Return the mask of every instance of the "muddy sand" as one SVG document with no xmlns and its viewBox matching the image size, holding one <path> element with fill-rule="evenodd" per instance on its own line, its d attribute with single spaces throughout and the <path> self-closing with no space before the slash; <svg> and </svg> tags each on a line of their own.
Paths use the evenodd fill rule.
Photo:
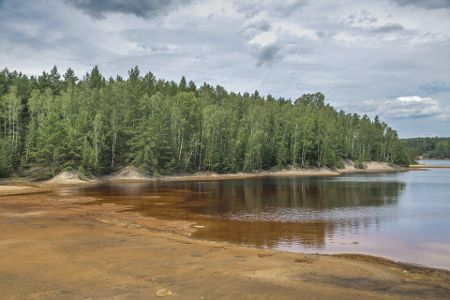
<svg viewBox="0 0 450 300">
<path fill-rule="evenodd" d="M 125 207 L 114 205 L 82 205 L 93 200 L 87 197 L 71 196 L 66 189 L 54 187 L 54 194 L 32 193 L 37 187 L 26 187 L 21 191 L 26 194 L 16 194 L 20 190 L 16 187 L 10 189 L 10 195 L 0 195 L 0 283 L 1 299 L 150 299 L 162 297 L 177 299 L 448 299 L 450 294 L 450 272 L 400 264 L 374 257 L 358 255 L 309 255 L 280 252 L 191 239 L 189 235 L 195 230 L 195 224 L 182 221 L 170 221 L 144 217 L 132 212 L 117 212 Z"/>
</svg>

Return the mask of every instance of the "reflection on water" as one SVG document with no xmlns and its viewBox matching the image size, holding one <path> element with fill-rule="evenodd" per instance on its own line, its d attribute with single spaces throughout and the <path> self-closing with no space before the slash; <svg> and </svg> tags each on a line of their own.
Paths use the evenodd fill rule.
<svg viewBox="0 0 450 300">
<path fill-rule="evenodd" d="M 444 229 L 449 228 L 450 206 L 448 199 L 450 192 L 450 170 L 433 170 L 402 173 L 359 175 L 336 177 L 303 177 L 261 178 L 241 180 L 194 182 L 166 182 L 114 184 L 102 185 L 80 189 L 79 193 L 98 198 L 93 204 L 110 202 L 129 206 L 128 210 L 137 211 L 144 215 L 163 218 L 192 220 L 205 227 L 193 234 L 197 238 L 231 242 L 261 247 L 301 252 L 354 252 L 381 255 L 395 259 L 446 268 L 450 268 L 450 239 Z"/>
</svg>

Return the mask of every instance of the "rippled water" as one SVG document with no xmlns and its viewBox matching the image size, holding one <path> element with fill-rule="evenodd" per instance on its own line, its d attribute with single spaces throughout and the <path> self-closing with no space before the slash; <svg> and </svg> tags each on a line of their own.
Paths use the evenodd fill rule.
<svg viewBox="0 0 450 300">
<path fill-rule="evenodd" d="M 79 189 L 79 193 L 99 198 L 91 204 L 107 202 L 129 205 L 131 209 L 145 215 L 163 218 L 192 220 L 205 227 L 194 233 L 196 238 L 230 242 L 260 247 L 299 252 L 340 253 L 362 253 L 376 255 L 398 260 L 442 268 L 450 269 L 450 169 L 431 169 L 427 170 L 396 173 L 350 175 L 337 177 L 270 177 L 240 180 L 193 182 L 175 182 L 135 184 L 112 184 Z M 427 163 L 450 165 L 450 161 L 432 161 Z"/>
</svg>

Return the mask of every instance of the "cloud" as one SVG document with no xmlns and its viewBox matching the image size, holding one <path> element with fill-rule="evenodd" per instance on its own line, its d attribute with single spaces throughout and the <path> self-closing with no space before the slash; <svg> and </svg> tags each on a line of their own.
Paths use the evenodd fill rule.
<svg viewBox="0 0 450 300">
<path fill-rule="evenodd" d="M 374 27 L 372 30 L 372 32 L 377 33 L 390 33 L 392 32 L 404 30 L 404 28 L 402 25 L 395 23 L 389 23 L 378 27 Z"/>
<path fill-rule="evenodd" d="M 279 52 L 281 48 L 278 44 L 278 38 L 276 34 L 271 31 L 267 31 L 269 32 L 264 32 L 257 35 L 251 39 L 248 43 L 254 50 L 256 54 L 257 62 L 257 67 L 261 66 L 265 64 L 269 64 L 275 60 L 279 56 Z"/>
<path fill-rule="evenodd" d="M 257 65 L 258 67 L 263 65 L 264 64 L 269 64 L 275 60 L 279 55 L 279 53 L 281 49 L 279 46 L 275 45 L 270 45 L 262 48 L 258 51 L 257 60 Z"/>
<path fill-rule="evenodd" d="M 391 0 L 394 2 L 398 5 L 401 6 L 406 6 L 411 5 L 427 9 L 450 9 L 450 0 Z"/>
<path fill-rule="evenodd" d="M 426 8 L 443 7 L 442 3 L 384 0 L 309 1 L 245 0 L 188 0 L 188 4 L 181 0 L 110 0 L 44 0 L 32 1 L 0 0 L 0 68 L 16 69 L 34 76 L 56 64 L 61 71 L 71 66 L 80 78 L 96 64 L 106 77 L 118 75 L 126 77 L 130 67 L 138 65 L 144 73 L 151 70 L 158 77 L 177 81 L 184 75 L 198 84 L 205 82 L 222 85 L 228 89 L 237 92 L 257 90 L 262 94 L 271 94 L 277 97 L 295 98 L 304 93 L 322 91 L 332 105 L 344 108 L 349 112 L 357 110 L 361 99 L 374 99 L 380 102 L 366 103 L 365 109 L 379 114 L 394 115 L 388 123 L 404 125 L 402 134 L 415 134 L 420 122 L 434 124 L 434 128 L 420 128 L 430 134 L 438 128 L 449 136 L 450 118 L 443 120 L 444 113 L 435 115 L 439 106 L 443 111 L 450 106 L 449 80 L 450 60 L 450 10 Z M 428 99 L 411 103 L 396 99 L 397 95 L 417 95 L 439 101 L 438 106 Z M 415 116 L 415 119 L 400 119 L 402 115 Z M 413 111 L 412 107 L 420 107 L 421 111 Z M 392 108 L 390 112 L 382 106 Z M 432 117 L 419 117 L 428 114 Z"/>
<path fill-rule="evenodd" d="M 364 101 L 357 107 L 361 112 L 370 114 L 371 115 L 378 115 L 386 118 L 397 119 L 413 119 L 437 116 L 442 116 L 446 117 L 448 112 L 448 108 L 443 108 L 440 103 L 440 102 L 434 99 L 426 97 L 412 96 L 403 96 L 392 100 L 380 101 L 377 102 L 373 100 Z"/>
<path fill-rule="evenodd" d="M 244 27 L 246 31 L 250 33 L 254 32 L 269 31 L 271 28 L 272 27 L 270 22 L 267 19 L 253 18 L 248 20 L 244 23 Z"/>
<path fill-rule="evenodd" d="M 291 0 L 281 1 L 259 0 L 247 0 L 243 1 L 236 1 L 236 6 L 238 10 L 243 13 L 248 17 L 254 16 L 264 11 L 271 15 L 276 16 L 283 17 L 287 17 L 296 11 L 309 4 L 309 0 Z"/>
<path fill-rule="evenodd" d="M 450 85 L 449 83 L 441 82 L 430 82 L 420 86 L 420 90 L 427 94 L 444 93 L 450 93 Z"/>
<path fill-rule="evenodd" d="M 273 32 L 264 32 L 262 33 L 261 33 L 252 38 L 249 42 L 249 44 L 256 45 L 259 47 L 265 47 L 273 44 L 277 42 L 278 39 L 276 34 Z"/>
<path fill-rule="evenodd" d="M 84 0 L 67 0 L 65 1 L 86 13 L 95 18 L 101 18 L 110 13 L 114 13 L 131 14 L 143 18 L 158 14 L 178 5 L 189 3 L 191 0 L 165 0 L 163 1 L 157 0 Z"/>
<path fill-rule="evenodd" d="M 375 15 L 371 13 L 366 10 L 361 10 L 361 11 L 353 13 L 349 15 L 345 18 L 344 23 L 349 25 L 356 24 L 368 24 L 375 23 L 378 19 Z"/>
<path fill-rule="evenodd" d="M 279 31 L 288 33 L 289 34 L 298 38 L 307 38 L 311 40 L 318 40 L 319 36 L 314 30 L 307 29 L 302 27 L 298 25 L 293 22 L 279 21 L 275 22 L 274 23 L 274 27 L 276 27 Z M 326 34 L 327 33 L 321 33 L 322 36 Z"/>
</svg>

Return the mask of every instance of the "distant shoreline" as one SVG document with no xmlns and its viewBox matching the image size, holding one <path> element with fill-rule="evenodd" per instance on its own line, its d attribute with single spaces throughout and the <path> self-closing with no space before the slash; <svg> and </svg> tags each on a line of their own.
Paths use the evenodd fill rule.
<svg viewBox="0 0 450 300">
<path fill-rule="evenodd" d="M 76 186 L 109 183 L 134 183 L 157 182 L 205 181 L 214 181 L 231 180 L 248 179 L 266 177 L 315 177 L 340 176 L 350 174 L 375 173 L 380 173 L 403 172 L 425 169 L 429 166 L 422 165 L 414 165 L 411 167 L 402 167 L 380 162 L 367 162 L 365 169 L 359 169 L 350 164 L 346 164 L 344 168 L 338 169 L 321 168 L 311 169 L 288 169 L 276 171 L 243 172 L 222 174 L 210 172 L 206 172 L 191 174 L 160 176 L 147 176 L 143 173 L 140 173 L 136 167 L 126 167 L 117 173 L 112 175 L 90 179 L 85 179 L 76 172 L 63 172 L 49 180 L 45 181 L 34 181 L 28 178 L 16 179 L 5 179 L 0 182 L 0 195 L 31 193 L 48 190 L 48 188 L 67 185 Z M 431 168 L 436 166 L 430 166 Z"/>
<path fill-rule="evenodd" d="M 156 177 L 138 178 L 124 178 L 126 177 L 111 178 L 106 181 L 111 182 L 142 181 L 207 181 L 222 180 L 245 179 L 264 177 L 287 177 L 291 176 L 296 177 L 310 177 L 333 176 L 337 176 L 356 173 L 372 173 L 395 172 L 407 171 L 410 169 L 396 166 L 392 166 L 382 163 L 373 163 L 366 168 L 360 169 L 352 167 L 346 167 L 342 169 L 335 169 L 335 170 L 326 168 L 310 169 L 298 169 L 273 171 L 246 172 L 225 174 L 211 173 L 204 173 L 181 175 L 176 175 Z"/>
<path fill-rule="evenodd" d="M 245 179 L 264 177 L 287 177 L 291 176 L 298 177 L 338 176 L 347 174 L 360 173 L 372 173 L 395 172 L 408 171 L 410 168 L 401 167 L 382 162 L 367 162 L 364 169 L 356 168 L 353 163 L 346 164 L 344 168 L 338 169 L 321 168 L 311 169 L 288 169 L 277 171 L 268 171 L 246 172 L 232 173 L 222 174 L 210 172 L 204 172 L 192 174 L 173 175 L 163 176 L 148 176 L 137 168 L 132 166 L 125 167 L 116 173 L 108 176 L 91 179 L 83 179 L 75 172 L 64 172 L 47 181 L 40 183 L 44 185 L 79 184 L 114 183 L 129 182 L 182 181 L 209 181 L 222 180 Z"/>
<path fill-rule="evenodd" d="M 414 169 L 421 169 L 438 168 L 444 168 L 442 169 L 450 168 L 450 165 L 438 165 L 420 164 L 416 164 L 414 165 L 410 165 L 409 168 Z"/>
</svg>

